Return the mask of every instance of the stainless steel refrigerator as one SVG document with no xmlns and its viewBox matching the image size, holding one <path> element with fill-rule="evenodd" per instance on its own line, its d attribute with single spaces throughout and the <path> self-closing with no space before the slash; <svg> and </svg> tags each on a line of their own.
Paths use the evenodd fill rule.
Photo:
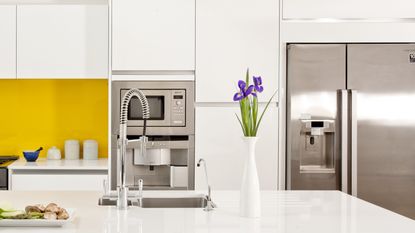
<svg viewBox="0 0 415 233">
<path fill-rule="evenodd" d="M 288 44 L 287 50 L 287 189 L 300 190 L 341 190 L 378 205 L 409 217 L 415 220 L 415 44 Z"/>
</svg>

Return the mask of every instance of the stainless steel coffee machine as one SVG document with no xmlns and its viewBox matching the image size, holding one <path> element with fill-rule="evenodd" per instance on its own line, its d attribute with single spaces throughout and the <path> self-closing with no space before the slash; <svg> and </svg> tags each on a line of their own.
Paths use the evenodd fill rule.
<svg viewBox="0 0 415 233">
<path fill-rule="evenodd" d="M 112 101 L 111 110 L 112 114 L 111 157 L 111 169 L 110 182 L 112 191 L 116 189 L 118 180 L 117 161 L 118 149 L 117 145 L 120 131 L 118 121 L 120 112 L 122 96 L 129 90 L 133 88 L 140 89 L 149 101 L 150 117 L 147 121 L 146 134 L 148 138 L 146 145 L 146 153 L 141 153 L 139 141 L 129 143 L 127 147 L 126 160 L 126 184 L 130 190 L 138 189 L 140 179 L 144 180 L 144 189 L 152 189 L 156 190 L 165 189 L 177 189 L 190 190 L 194 189 L 195 140 L 194 123 L 194 81 L 114 81 L 112 85 Z M 133 98 L 129 105 L 127 117 L 127 136 L 129 140 L 139 139 L 143 131 L 143 119 L 140 101 Z"/>
</svg>

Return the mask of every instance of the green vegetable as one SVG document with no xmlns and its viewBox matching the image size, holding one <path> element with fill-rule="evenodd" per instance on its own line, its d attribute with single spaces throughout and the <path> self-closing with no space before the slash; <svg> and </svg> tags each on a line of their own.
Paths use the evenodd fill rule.
<svg viewBox="0 0 415 233">
<path fill-rule="evenodd" d="M 14 215 L 16 210 L 15 211 L 10 203 L 3 202 L 1 203 L 0 204 L 0 220 L 3 219 L 9 218 L 9 217 Z M 18 214 L 25 214 L 24 212 L 20 211 Z"/>
<path fill-rule="evenodd" d="M 16 211 L 12 208 L 14 207 L 9 203 L 3 202 L 1 203 L 0 204 L 0 215 L 3 212 L 11 212 Z"/>
<path fill-rule="evenodd" d="M 43 213 L 37 212 L 32 212 L 28 213 L 28 218 L 31 219 L 42 219 L 44 215 Z"/>
<path fill-rule="evenodd" d="M 3 212 L 1 213 L 1 217 L 7 219 L 25 219 L 29 216 L 23 211 L 12 211 L 8 212 Z"/>
</svg>

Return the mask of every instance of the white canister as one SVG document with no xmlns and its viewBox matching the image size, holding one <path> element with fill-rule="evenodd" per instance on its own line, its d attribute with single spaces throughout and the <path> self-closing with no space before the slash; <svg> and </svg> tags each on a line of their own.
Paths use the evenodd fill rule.
<svg viewBox="0 0 415 233">
<path fill-rule="evenodd" d="M 49 148 L 47 152 L 47 159 L 50 160 L 60 160 L 61 158 L 61 152 L 56 146 L 52 146 L 54 147 Z"/>
<path fill-rule="evenodd" d="M 83 143 L 83 159 L 88 160 L 94 160 L 98 159 L 98 142 L 95 140 L 85 140 Z"/>
<path fill-rule="evenodd" d="M 80 157 L 80 145 L 78 140 L 66 140 L 65 143 L 65 159 L 70 160 L 78 160 Z"/>
</svg>

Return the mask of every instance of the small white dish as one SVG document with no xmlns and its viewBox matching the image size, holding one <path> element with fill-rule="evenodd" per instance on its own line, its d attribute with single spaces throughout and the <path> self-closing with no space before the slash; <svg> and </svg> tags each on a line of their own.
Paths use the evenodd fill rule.
<svg viewBox="0 0 415 233">
<path fill-rule="evenodd" d="M 36 219 L 4 219 L 0 220 L 0 227 L 61 227 L 73 221 L 75 216 L 75 210 L 73 209 L 68 209 L 70 208 L 66 209 L 70 217 L 66 220 L 56 220 Z"/>
</svg>

